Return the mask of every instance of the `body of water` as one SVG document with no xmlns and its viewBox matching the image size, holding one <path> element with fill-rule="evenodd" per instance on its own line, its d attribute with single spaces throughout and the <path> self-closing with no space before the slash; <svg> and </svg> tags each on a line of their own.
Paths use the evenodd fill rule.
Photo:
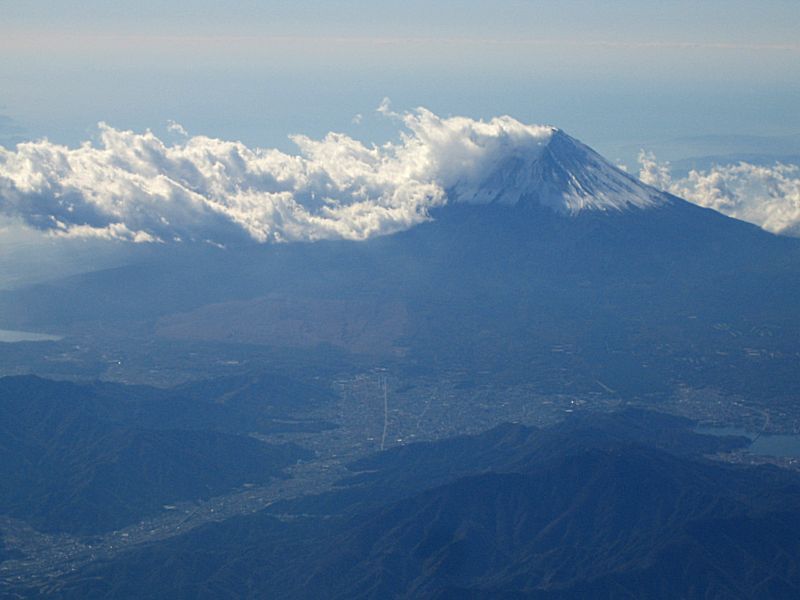
<svg viewBox="0 0 800 600">
<path fill-rule="evenodd" d="M 696 433 L 724 436 L 740 436 L 749 438 L 751 442 L 747 449 L 750 454 L 795 458 L 800 458 L 800 434 L 758 434 L 732 427 L 711 427 L 703 426 L 695 429 Z"/>
<path fill-rule="evenodd" d="M 0 329 L 0 343 L 29 342 L 56 341 L 61 340 L 62 336 L 40 333 Z"/>
</svg>

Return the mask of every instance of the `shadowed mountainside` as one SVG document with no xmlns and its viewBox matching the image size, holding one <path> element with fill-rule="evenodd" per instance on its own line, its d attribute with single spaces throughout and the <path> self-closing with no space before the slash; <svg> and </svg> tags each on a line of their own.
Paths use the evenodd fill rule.
<svg viewBox="0 0 800 600">
<path fill-rule="evenodd" d="M 352 466 L 356 469 L 369 468 L 361 480 L 343 483 L 354 492 L 349 507 L 338 516 L 308 517 L 309 503 L 296 504 L 294 517 L 278 519 L 264 512 L 201 528 L 186 535 L 130 553 L 67 578 L 50 591 L 57 597 L 259 597 L 267 590 L 280 597 L 371 598 L 608 598 L 631 597 L 670 598 L 790 598 L 800 590 L 796 557 L 800 555 L 800 479 L 794 474 L 771 468 L 743 468 L 705 462 L 696 453 L 737 443 L 691 434 L 688 421 L 646 413 L 627 413 L 618 417 L 576 420 L 547 431 L 505 426 L 481 435 L 398 449 Z M 450 477 L 420 471 L 417 456 L 425 454 L 428 464 L 453 465 Z M 653 446 L 641 439 L 646 429 L 659 432 Z M 395 482 L 416 481 L 415 489 L 398 490 Z M 292 502 L 272 511 L 293 515 Z"/>
<path fill-rule="evenodd" d="M 218 495 L 247 482 L 265 482 L 280 476 L 283 468 L 311 455 L 307 451 L 292 445 L 268 445 L 250 437 L 203 428 L 204 412 L 201 402 L 183 403 L 177 408 L 183 418 L 169 420 L 169 410 L 152 410 L 157 404 L 163 407 L 171 402 L 158 390 L 151 390 L 153 396 L 143 401 L 144 388 L 128 390 L 123 386 L 83 386 L 28 377 L 0 378 L 0 512 L 26 521 L 39 530 L 88 534 L 113 529 L 129 524 L 146 515 L 161 511 L 163 504 Z M 211 411 L 208 421 L 225 411 Z M 142 418 L 135 418 L 136 411 L 142 411 Z"/>
</svg>

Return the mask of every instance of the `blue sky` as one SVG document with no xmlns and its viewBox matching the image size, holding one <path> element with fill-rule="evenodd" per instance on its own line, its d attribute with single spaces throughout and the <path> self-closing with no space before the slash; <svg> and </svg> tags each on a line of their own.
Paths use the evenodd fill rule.
<svg viewBox="0 0 800 600">
<path fill-rule="evenodd" d="M 91 136 L 99 120 L 124 128 L 163 130 L 169 118 L 184 124 L 190 132 L 239 139 L 253 145 L 290 147 L 286 134 L 300 132 L 317 137 L 332 129 L 377 142 L 395 133 L 396 126 L 374 116 L 374 109 L 385 95 L 401 110 L 423 105 L 443 115 L 462 114 L 482 119 L 506 112 L 523 121 L 557 124 L 614 158 L 638 144 L 655 146 L 673 138 L 712 134 L 773 136 L 800 133 L 800 8 L 795 0 L 662 2 L 514 1 L 369 2 L 349 0 L 278 2 L 250 1 L 140 2 L 29 0 L 0 2 L 0 116 L 0 144 L 42 136 L 73 145 Z M 363 114 L 360 125 L 352 122 L 355 114 Z"/>
</svg>

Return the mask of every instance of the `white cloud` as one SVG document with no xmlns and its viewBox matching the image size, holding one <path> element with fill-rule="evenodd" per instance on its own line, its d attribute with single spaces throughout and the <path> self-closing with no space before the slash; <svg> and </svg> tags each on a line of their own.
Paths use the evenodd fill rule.
<svg viewBox="0 0 800 600">
<path fill-rule="evenodd" d="M 176 122 L 173 120 L 167 120 L 167 129 L 169 132 L 177 134 L 186 137 L 189 135 L 187 131 L 181 124 Z"/>
<path fill-rule="evenodd" d="M 203 136 L 190 136 L 176 123 L 169 123 L 169 130 L 180 135 L 174 143 L 165 142 L 149 131 L 137 133 L 99 124 L 99 141 L 70 148 L 44 140 L 19 144 L 15 149 L 0 148 L 0 213 L 58 237 L 124 241 L 138 243 L 194 241 L 222 244 L 244 240 L 267 242 L 343 239 L 358 240 L 406 229 L 428 219 L 429 210 L 448 201 L 514 203 L 531 190 L 533 165 L 555 131 L 549 127 L 526 125 L 506 116 L 485 122 L 462 117 L 442 118 L 423 108 L 404 114 L 394 112 L 386 98 L 377 111 L 403 124 L 399 142 L 368 146 L 344 134 L 332 133 L 318 140 L 299 135 L 292 138 L 300 150 L 296 155 Z M 640 177 L 644 182 L 701 205 L 759 225 L 775 233 L 800 235 L 800 167 L 785 165 L 761 167 L 744 163 L 691 173 L 683 179 L 672 179 L 668 164 L 659 164 L 652 154 L 640 154 Z M 636 187 L 623 182 L 629 194 Z"/>
<path fill-rule="evenodd" d="M 386 116 L 396 117 L 401 116 L 391 110 L 391 101 L 389 97 L 384 97 L 375 111 Z"/>
<path fill-rule="evenodd" d="M 639 156 L 640 168 L 640 178 L 647 183 L 704 207 L 711 208 L 729 216 L 753 223 L 768 231 L 779 234 L 800 236 L 800 167 L 794 165 L 776 164 L 770 167 L 758 166 L 743 162 L 733 165 L 718 166 L 705 171 L 692 170 L 685 178 L 675 179 L 671 177 L 668 163 L 658 163 L 652 154 L 643 152 Z"/>
<path fill-rule="evenodd" d="M 13 151 L 0 148 L 0 213 L 20 219 L 30 226 L 59 236 L 124 240 L 134 242 L 191 240 L 219 243 L 250 238 L 258 242 L 333 239 L 363 239 L 408 228 L 427 219 L 429 209 L 445 203 L 447 191 L 457 190 L 470 201 L 468 190 L 507 157 L 536 155 L 552 133 L 552 128 L 525 125 L 507 116 L 484 122 L 461 117 L 441 118 L 424 109 L 401 115 L 392 112 L 387 99 L 380 105 L 383 113 L 401 119 L 405 127 L 400 142 L 371 147 L 343 134 L 331 133 L 320 140 L 294 135 L 300 154 L 287 154 L 274 149 L 252 148 L 238 142 L 193 135 L 169 145 L 153 134 L 118 130 L 101 122 L 98 141 L 71 148 L 44 140 L 19 144 Z M 174 123 L 169 130 L 182 133 Z"/>
</svg>

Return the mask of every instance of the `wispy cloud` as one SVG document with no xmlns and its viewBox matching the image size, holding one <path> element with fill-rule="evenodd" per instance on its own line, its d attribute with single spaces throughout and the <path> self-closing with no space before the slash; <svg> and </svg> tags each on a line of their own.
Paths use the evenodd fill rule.
<svg viewBox="0 0 800 600">
<path fill-rule="evenodd" d="M 394 35 L 372 36 L 344 35 L 205 35 L 195 34 L 173 35 L 167 34 L 121 33 L 110 34 L 99 31 L 12 31 L 4 31 L 0 41 L 0 49 L 13 50 L 70 50 L 87 48 L 112 50 L 181 49 L 213 51 L 230 50 L 267 51 L 278 48 L 316 49 L 343 48 L 407 48 L 411 47 L 492 48 L 545 48 L 659 50 L 703 50 L 799 53 L 800 42 L 755 42 L 692 40 L 640 40 L 596 39 L 561 37 L 503 37 L 455 35 L 449 36 L 422 36 Z"/>
<path fill-rule="evenodd" d="M 173 120 L 169 120 L 167 123 L 167 129 L 170 133 L 174 133 L 181 136 L 188 137 L 188 133 L 186 129 L 179 123 L 178 123 Z"/>
<path fill-rule="evenodd" d="M 700 205 L 738 219 L 753 223 L 772 233 L 800 236 L 800 166 L 776 163 L 772 166 L 759 166 L 743 162 L 737 164 L 717 166 L 707 170 L 693 170 L 684 178 L 672 178 L 668 163 L 659 163 L 651 153 L 642 152 L 639 157 L 640 167 L 640 177 L 644 182 Z"/>
</svg>

